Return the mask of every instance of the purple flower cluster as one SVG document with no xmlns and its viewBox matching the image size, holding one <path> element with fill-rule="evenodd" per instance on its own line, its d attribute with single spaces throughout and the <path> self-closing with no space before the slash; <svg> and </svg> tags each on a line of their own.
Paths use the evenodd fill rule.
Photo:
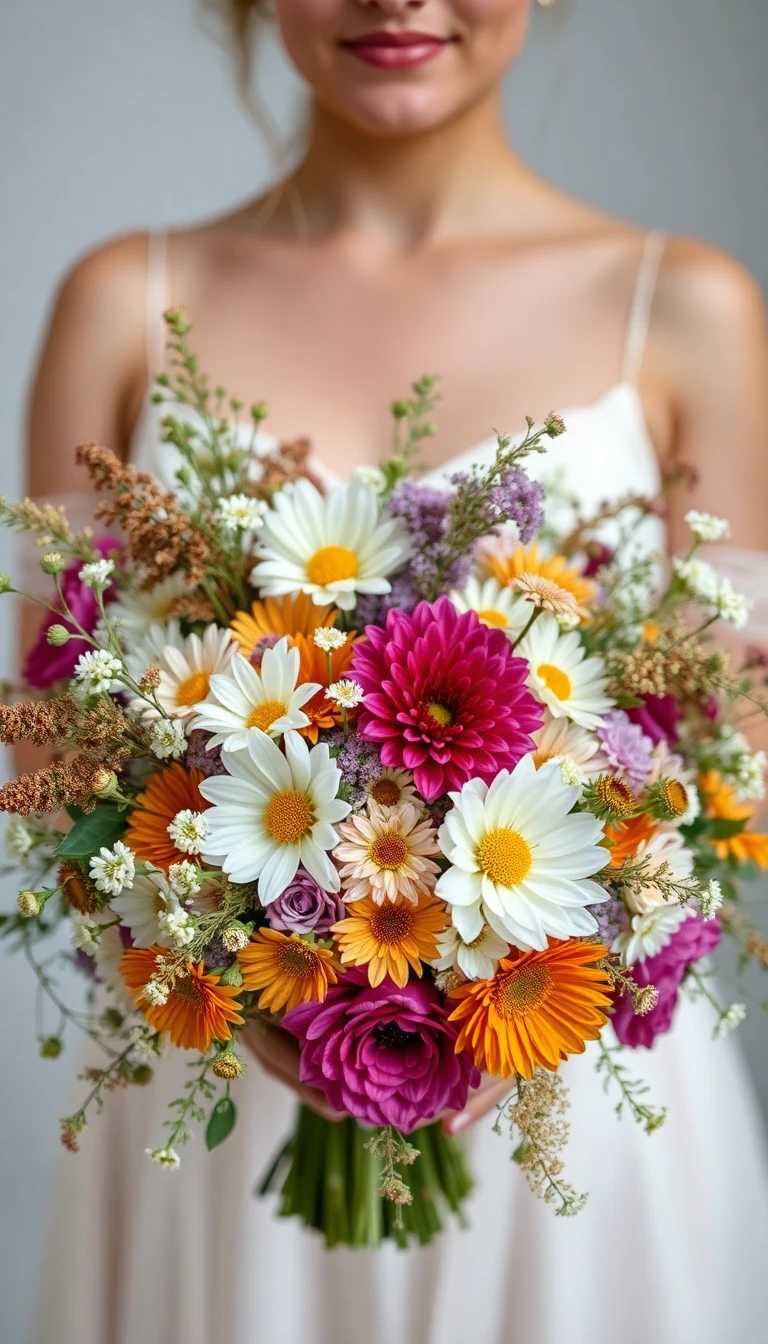
<svg viewBox="0 0 768 1344">
<path fill-rule="evenodd" d="M 204 730 L 194 729 L 189 734 L 185 765 L 199 769 L 207 777 L 226 774 L 227 772 L 221 760 L 221 747 L 208 748 L 208 743 L 212 735 Z"/>
<path fill-rule="evenodd" d="M 250 661 L 253 667 L 260 671 L 264 654 L 267 649 L 274 648 L 280 641 L 280 635 L 266 635 L 260 638 L 256 643 L 250 657 Z"/>
<path fill-rule="evenodd" d="M 657 955 L 634 965 L 633 978 L 639 986 L 655 985 L 659 996 L 656 1006 L 646 1015 L 635 1015 L 628 995 L 617 996 L 611 1022 L 620 1043 L 631 1048 L 651 1048 L 656 1037 L 667 1032 L 671 1026 L 681 984 L 690 965 L 712 951 L 720 941 L 721 933 L 718 919 L 703 920 L 702 915 L 691 913 L 674 934 L 669 942 Z"/>
<path fill-rule="evenodd" d="M 601 754 L 607 761 L 612 771 L 618 773 L 635 792 L 642 787 L 651 771 L 653 742 L 643 731 L 640 725 L 633 722 L 623 710 L 614 710 L 604 716 L 602 724 L 595 729 L 602 748 Z"/>
<path fill-rule="evenodd" d="M 451 494 L 447 491 L 404 480 L 390 500 L 388 506 L 392 515 L 400 519 L 409 533 L 414 551 L 410 564 L 412 580 L 420 595 L 438 589 L 462 588 L 468 576 L 471 563 L 470 554 L 451 559 L 452 550 L 449 539 L 450 525 Z"/>
<path fill-rule="evenodd" d="M 616 896 L 613 890 L 609 889 L 607 899 L 603 902 L 588 907 L 589 911 L 596 919 L 598 926 L 598 934 L 600 938 L 609 949 L 617 937 L 628 927 L 629 917 L 623 904 Z"/>
<path fill-rule="evenodd" d="M 346 908 L 338 895 L 323 890 L 314 879 L 304 868 L 300 867 L 294 879 L 266 909 L 267 918 L 271 928 L 282 932 L 303 934 L 314 932 L 320 935 L 327 934 L 332 926 L 346 915 Z"/>
<path fill-rule="evenodd" d="M 389 610 L 396 609 L 410 614 L 421 599 L 421 595 L 415 583 L 409 563 L 400 573 L 391 580 L 391 591 L 385 594 L 362 594 L 358 596 L 354 617 L 356 628 L 363 631 L 367 625 L 384 625 Z"/>
<path fill-rule="evenodd" d="M 301 1041 L 300 1081 L 321 1088 L 331 1105 L 373 1125 L 393 1125 L 407 1134 L 420 1122 L 432 1120 L 444 1107 L 463 1109 L 470 1089 L 481 1081 L 470 1052 L 455 1053 L 456 1032 L 434 986 L 423 980 L 409 982 L 400 989 L 387 977 L 377 988 L 370 987 L 364 974 L 351 970 L 338 985 L 330 988 L 322 1004 L 307 1001 L 287 1012 L 281 1025 Z"/>
<path fill-rule="evenodd" d="M 544 524 L 544 490 L 541 484 L 533 480 L 519 467 L 512 467 L 505 471 L 492 489 L 491 495 L 493 504 L 500 514 L 499 522 L 514 522 L 518 530 L 520 541 L 526 545 Z"/>
<path fill-rule="evenodd" d="M 367 786 L 375 780 L 382 770 L 380 750 L 375 744 L 367 741 L 355 733 L 345 738 L 341 730 L 328 735 L 329 745 L 340 747 L 333 764 L 340 770 L 343 782 L 349 789 L 348 800 L 355 809 L 363 806 L 367 798 Z"/>
</svg>

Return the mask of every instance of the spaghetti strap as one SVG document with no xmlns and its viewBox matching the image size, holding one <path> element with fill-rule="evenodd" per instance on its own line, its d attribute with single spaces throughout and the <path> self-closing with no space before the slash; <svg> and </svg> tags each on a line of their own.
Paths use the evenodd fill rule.
<svg viewBox="0 0 768 1344">
<path fill-rule="evenodd" d="M 162 371 L 164 363 L 165 337 L 163 314 L 167 306 L 167 236 L 165 232 L 151 232 L 147 234 L 146 346 L 148 377 L 151 386 L 158 373 Z"/>
<path fill-rule="evenodd" d="M 637 387 L 640 376 L 647 339 L 653 302 L 660 265 L 667 236 L 658 231 L 649 231 L 646 235 L 638 272 L 628 321 L 622 371 L 622 382 Z"/>
</svg>

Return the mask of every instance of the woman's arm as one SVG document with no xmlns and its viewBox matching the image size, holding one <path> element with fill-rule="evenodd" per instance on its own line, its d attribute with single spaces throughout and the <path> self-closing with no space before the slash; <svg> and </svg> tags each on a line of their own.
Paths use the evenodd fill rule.
<svg viewBox="0 0 768 1344">
<path fill-rule="evenodd" d="M 90 491 L 85 473 L 74 464 L 77 444 L 99 440 L 124 456 L 145 380 L 146 239 L 140 235 L 117 241 L 88 255 L 68 273 L 57 295 L 33 379 L 27 417 L 26 493 L 37 499 Z M 41 620 L 41 608 L 25 602 L 19 611 L 19 649 L 21 662 L 36 639 Z M 45 762 L 44 750 L 21 743 L 15 752 L 18 770 L 36 769 Z"/>
<path fill-rule="evenodd" d="M 648 373 L 666 388 L 671 408 L 673 448 L 671 460 L 693 469 L 696 484 L 679 485 L 671 498 L 670 546 L 673 551 L 686 549 L 691 538 L 683 516 L 691 507 L 729 519 L 733 545 L 768 552 L 768 327 L 761 293 L 754 279 L 734 260 L 706 246 L 686 240 L 671 240 L 667 245 L 655 303 L 647 360 Z"/>
</svg>

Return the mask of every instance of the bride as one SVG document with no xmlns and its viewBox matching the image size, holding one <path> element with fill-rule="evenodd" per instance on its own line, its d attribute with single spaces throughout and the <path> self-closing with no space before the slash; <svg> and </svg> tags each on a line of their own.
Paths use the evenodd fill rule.
<svg viewBox="0 0 768 1344">
<path fill-rule="evenodd" d="M 171 303 L 187 310 L 202 366 L 238 395 L 266 398 L 274 431 L 283 439 L 310 431 L 317 468 L 329 481 L 376 462 L 389 449 L 388 404 L 423 372 L 440 371 L 443 400 L 426 459 L 431 478 L 491 453 L 490 427 L 515 429 L 557 407 L 569 427 L 541 471 L 557 468 L 586 508 L 630 491 L 654 494 L 666 467 L 690 467 L 667 518 L 670 546 L 681 544 L 686 508 L 714 509 L 730 518 L 737 546 L 766 551 L 768 343 L 757 287 L 734 261 L 696 242 L 646 233 L 567 197 L 534 176 L 513 152 L 501 125 L 499 85 L 524 42 L 530 0 L 276 0 L 274 15 L 288 53 L 312 91 L 308 145 L 298 168 L 266 196 L 220 219 L 163 236 L 130 235 L 93 252 L 71 272 L 59 296 L 37 374 L 30 415 L 30 492 L 40 496 L 76 491 L 72 445 L 97 439 L 171 482 L 175 465 L 148 396 L 148 380 L 163 364 L 162 310 Z M 468 1232 L 453 1228 L 425 1250 L 324 1253 L 317 1240 L 252 1196 L 253 1187 L 287 1126 L 297 1091 L 295 1055 L 278 1030 L 254 1039 L 234 1137 L 211 1156 L 192 1144 L 177 1176 L 157 1170 L 143 1155 L 161 1140 L 165 1106 L 184 1084 L 184 1060 L 167 1061 L 152 1088 L 116 1094 L 90 1130 L 80 1156 L 64 1163 L 35 1340 L 55 1344 L 465 1344 L 566 1344 L 717 1344 L 763 1337 L 762 1259 L 768 1240 L 768 1190 L 756 1114 L 738 1056 L 728 1041 L 712 1045 L 705 1011 L 683 1007 L 673 1032 L 635 1062 L 670 1119 L 653 1138 L 615 1115 L 586 1056 L 566 1070 L 574 1101 L 568 1176 L 592 1196 L 580 1218 L 560 1221 L 530 1196 L 491 1122 L 499 1087 L 480 1090 L 447 1126 L 466 1133 L 478 1182 Z M 259 19 L 260 0 L 220 0 L 240 44 Z"/>
</svg>

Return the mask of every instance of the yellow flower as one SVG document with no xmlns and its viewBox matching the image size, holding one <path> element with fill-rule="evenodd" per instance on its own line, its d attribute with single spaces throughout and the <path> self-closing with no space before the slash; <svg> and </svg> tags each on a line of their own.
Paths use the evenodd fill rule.
<svg viewBox="0 0 768 1344">
<path fill-rule="evenodd" d="M 368 898 L 358 901 L 349 916 L 334 925 L 332 931 L 340 951 L 342 964 L 367 965 L 369 982 L 374 988 L 388 975 L 398 987 L 405 987 L 411 967 L 420 978 L 422 974 L 422 962 L 434 961 L 439 953 L 437 938 L 447 927 L 448 915 L 444 903 L 431 895 L 420 896 L 416 905 L 405 902 L 378 904 Z"/>
<path fill-rule="evenodd" d="M 595 595 L 597 587 L 592 580 L 583 577 L 579 568 L 562 555 L 542 556 L 536 543 L 526 548 L 519 543 L 511 553 L 500 551 L 487 553 L 484 558 L 486 568 L 502 585 L 512 586 L 515 579 L 525 575 L 537 575 L 550 580 L 572 594 L 579 606 L 586 606 Z"/>
<path fill-rule="evenodd" d="M 747 804 L 738 802 L 733 788 L 725 782 L 717 771 L 708 771 L 700 777 L 699 787 L 703 796 L 704 812 L 709 818 L 733 821 L 744 821 L 745 827 L 753 815 L 755 809 Z M 709 842 L 714 846 L 717 856 L 721 860 L 733 859 L 740 864 L 753 863 L 762 870 L 768 869 L 768 834 L 744 830 L 739 833 L 723 839 L 713 839 Z"/>
<path fill-rule="evenodd" d="M 297 934 L 288 935 L 276 930 L 265 928 L 257 932 L 249 945 L 238 954 L 238 964 L 243 976 L 243 988 L 250 991 L 262 990 L 257 1007 L 275 1014 L 309 1000 L 322 1002 L 330 985 L 336 984 L 338 978 L 332 951 L 306 942 Z"/>
</svg>

